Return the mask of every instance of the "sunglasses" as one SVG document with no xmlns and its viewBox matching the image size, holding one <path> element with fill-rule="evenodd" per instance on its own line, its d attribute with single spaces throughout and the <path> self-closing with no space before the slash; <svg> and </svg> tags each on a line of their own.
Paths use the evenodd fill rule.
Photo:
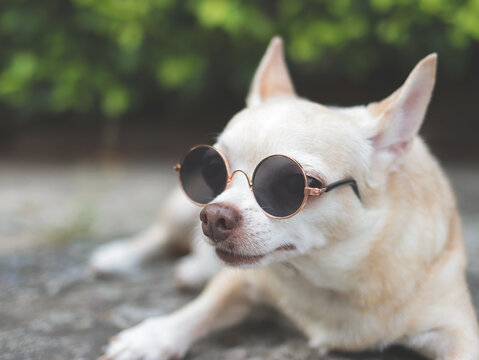
<svg viewBox="0 0 479 360">
<path fill-rule="evenodd" d="M 184 158 L 181 164 L 177 164 L 174 168 L 179 174 L 179 181 L 184 192 L 191 201 L 200 206 L 205 206 L 228 188 L 234 175 L 239 172 L 244 174 L 258 204 L 269 217 L 277 219 L 285 219 L 296 215 L 305 205 L 309 196 L 318 196 L 342 185 L 350 185 L 360 201 L 360 197 L 356 181 L 352 178 L 348 178 L 326 185 L 317 179 L 307 176 L 305 170 L 296 160 L 284 155 L 272 155 L 265 158 L 256 166 L 251 181 L 246 171 L 239 169 L 235 170 L 231 173 L 227 160 L 217 149 L 208 145 L 199 145 L 192 148 Z"/>
</svg>

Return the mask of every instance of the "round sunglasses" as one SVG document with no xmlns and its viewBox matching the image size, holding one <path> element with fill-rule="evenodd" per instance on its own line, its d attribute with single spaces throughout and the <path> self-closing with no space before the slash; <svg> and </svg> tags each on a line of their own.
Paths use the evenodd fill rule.
<svg viewBox="0 0 479 360">
<path fill-rule="evenodd" d="M 309 196 L 319 196 L 337 187 L 344 185 L 350 185 L 356 195 L 360 199 L 357 183 L 354 179 L 348 178 L 326 185 L 317 179 L 307 176 L 305 170 L 296 160 L 284 155 L 272 155 L 265 158 L 256 166 L 251 180 L 244 170 L 238 169 L 231 172 L 226 158 L 214 147 L 207 145 L 197 145 L 190 150 L 181 163 L 173 167 L 179 174 L 179 181 L 184 192 L 191 201 L 200 206 L 205 206 L 227 189 L 236 173 L 240 172 L 244 174 L 258 204 L 269 217 L 277 219 L 285 219 L 296 215 L 305 205 Z"/>
</svg>

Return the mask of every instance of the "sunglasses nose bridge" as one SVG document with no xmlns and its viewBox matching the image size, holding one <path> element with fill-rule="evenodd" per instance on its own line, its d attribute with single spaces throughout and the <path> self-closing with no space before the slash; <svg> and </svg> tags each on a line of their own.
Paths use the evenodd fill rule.
<svg viewBox="0 0 479 360">
<path fill-rule="evenodd" d="M 228 179 L 228 185 L 232 182 L 233 178 L 234 177 L 236 173 L 240 172 L 240 173 L 244 174 L 247 180 L 248 184 L 248 185 L 251 189 L 253 185 L 251 180 L 250 179 L 249 175 L 244 170 L 240 169 L 237 169 L 233 171 L 231 175 Z"/>
</svg>

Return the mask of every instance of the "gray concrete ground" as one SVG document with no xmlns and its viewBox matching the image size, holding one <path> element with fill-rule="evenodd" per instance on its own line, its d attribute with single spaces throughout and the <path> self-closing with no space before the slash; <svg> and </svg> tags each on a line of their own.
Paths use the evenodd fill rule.
<svg viewBox="0 0 479 360">
<path fill-rule="evenodd" d="M 170 312 L 193 298 L 196 294 L 181 292 L 175 288 L 172 278 L 173 259 L 165 259 L 149 266 L 134 278 L 127 279 L 93 280 L 85 268 L 88 255 L 99 242 L 133 233 L 141 229 L 154 219 L 159 205 L 176 180 L 169 164 L 147 164 L 131 166 L 94 166 L 86 164 L 73 166 L 37 166 L 0 163 L 0 360 L 36 359 L 41 360 L 67 359 L 72 360 L 95 359 L 108 339 L 122 328 L 133 325 L 147 316 Z M 211 336 L 195 345 L 187 356 L 189 360 L 240 359 L 272 360 L 293 359 L 317 359 L 318 355 L 307 347 L 306 339 L 283 318 L 269 309 L 258 309 L 244 324 Z M 479 308 L 479 179 L 479 166 L 473 167 L 447 167 L 457 193 L 464 223 L 470 264 L 468 276 L 476 307 Z M 420 359 L 403 349 L 390 349 L 382 353 L 332 354 L 326 359 Z"/>
</svg>

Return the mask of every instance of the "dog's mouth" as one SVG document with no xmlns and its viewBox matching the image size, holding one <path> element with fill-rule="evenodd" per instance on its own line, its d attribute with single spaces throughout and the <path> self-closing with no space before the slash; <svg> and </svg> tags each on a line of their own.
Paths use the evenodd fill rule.
<svg viewBox="0 0 479 360">
<path fill-rule="evenodd" d="M 272 251 L 264 254 L 258 255 L 248 255 L 240 254 L 219 248 L 215 248 L 215 251 L 218 257 L 227 264 L 232 266 L 247 265 L 258 263 L 260 260 L 266 256 L 277 252 L 290 251 L 296 250 L 296 246 L 292 244 L 288 244 L 279 247 Z"/>
</svg>

